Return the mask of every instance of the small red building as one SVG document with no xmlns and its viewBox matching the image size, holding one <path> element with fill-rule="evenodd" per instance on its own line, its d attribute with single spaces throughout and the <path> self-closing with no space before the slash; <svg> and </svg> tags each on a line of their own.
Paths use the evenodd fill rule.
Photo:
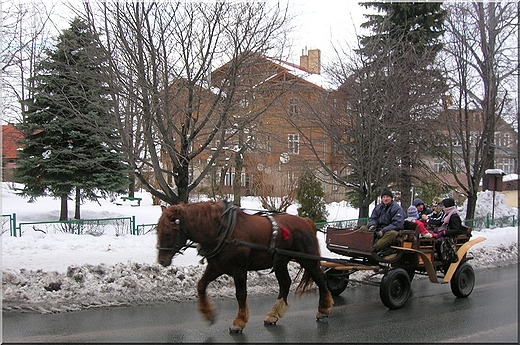
<svg viewBox="0 0 520 345">
<path fill-rule="evenodd" d="M 10 123 L 6 125 L 2 125 L 2 169 L 3 181 L 13 182 L 13 171 L 16 167 L 16 162 L 18 158 L 18 151 L 21 147 L 18 143 L 19 140 L 23 138 L 23 134 L 15 128 L 14 124 Z"/>
</svg>

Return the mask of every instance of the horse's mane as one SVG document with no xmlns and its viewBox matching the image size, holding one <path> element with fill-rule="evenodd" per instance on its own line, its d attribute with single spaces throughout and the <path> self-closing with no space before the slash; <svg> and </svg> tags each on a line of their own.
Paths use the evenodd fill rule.
<svg viewBox="0 0 520 345">
<path fill-rule="evenodd" d="M 183 203 L 171 206 L 167 209 L 168 215 L 167 213 L 168 218 L 179 218 L 181 221 L 181 227 L 185 226 L 194 229 L 207 229 L 214 228 L 223 222 L 222 221 L 221 217 L 223 209 L 221 202 L 211 201 L 206 202 L 199 202 L 187 204 Z"/>
</svg>

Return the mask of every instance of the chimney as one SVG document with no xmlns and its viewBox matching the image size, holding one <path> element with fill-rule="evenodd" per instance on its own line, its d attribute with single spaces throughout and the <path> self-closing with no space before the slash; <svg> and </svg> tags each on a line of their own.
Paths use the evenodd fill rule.
<svg viewBox="0 0 520 345">
<path fill-rule="evenodd" d="M 300 58 L 300 67 L 313 74 L 321 74 L 321 51 L 318 49 L 312 49 L 308 51 L 308 55 L 303 55 L 304 53 L 302 50 L 302 55 Z"/>
</svg>

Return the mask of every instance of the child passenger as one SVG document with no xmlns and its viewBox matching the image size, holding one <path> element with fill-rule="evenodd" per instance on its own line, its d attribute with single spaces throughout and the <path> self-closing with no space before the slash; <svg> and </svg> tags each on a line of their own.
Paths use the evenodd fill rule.
<svg viewBox="0 0 520 345">
<path fill-rule="evenodd" d="M 419 213 L 416 206 L 411 205 L 407 211 L 408 216 L 409 217 L 404 220 L 407 221 L 415 223 L 419 228 L 420 232 L 419 237 L 422 238 L 432 238 L 432 234 L 429 233 L 425 226 L 425 223 L 419 219 Z"/>
</svg>

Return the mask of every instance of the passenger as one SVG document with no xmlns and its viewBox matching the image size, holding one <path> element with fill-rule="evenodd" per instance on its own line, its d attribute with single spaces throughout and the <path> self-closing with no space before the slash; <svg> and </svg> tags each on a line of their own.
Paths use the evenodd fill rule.
<svg viewBox="0 0 520 345">
<path fill-rule="evenodd" d="M 456 250 L 453 238 L 463 233 L 462 222 L 453 198 L 446 198 L 442 200 L 442 204 L 444 208 L 444 216 L 442 219 L 442 223 L 440 231 L 438 232 L 436 244 L 436 255 L 439 259 L 443 257 L 442 248 L 445 241 L 445 237 L 450 239 L 448 242 L 454 251 L 456 257 Z M 457 262 L 456 261 L 449 261 L 451 262 Z"/>
<path fill-rule="evenodd" d="M 447 236 L 453 237 L 459 235 L 463 233 L 462 222 L 453 198 L 446 198 L 442 200 L 444 215 L 442 219 L 441 229 L 438 237 Z"/>
<path fill-rule="evenodd" d="M 404 220 L 406 221 L 414 223 L 419 229 L 420 231 L 419 238 L 432 238 L 432 234 L 426 229 L 425 223 L 421 220 L 419 219 L 419 215 L 418 210 L 415 206 L 411 205 L 407 210 L 408 216 L 409 217 Z"/>
<path fill-rule="evenodd" d="M 442 229 L 441 227 L 442 223 L 442 219 L 444 216 L 444 212 L 442 203 L 442 199 L 438 197 L 435 197 L 432 204 L 433 212 L 427 215 L 423 215 L 422 218 L 426 223 L 426 227 L 429 232 L 431 232 L 433 237 L 435 238 L 439 237 L 438 234 Z"/>
<path fill-rule="evenodd" d="M 383 257 L 391 254 L 395 252 L 389 248 L 395 241 L 399 234 L 399 230 L 402 230 L 404 226 L 405 213 L 401 206 L 394 201 L 392 192 L 387 189 L 383 189 L 381 196 L 381 201 L 373 210 L 368 223 L 368 227 L 370 231 L 374 231 L 376 239 L 373 248 L 374 251 L 378 256 Z"/>
<path fill-rule="evenodd" d="M 413 200 L 412 205 L 416 207 L 419 213 L 419 218 L 422 219 L 422 215 L 427 215 L 431 213 L 432 211 L 432 209 L 428 208 L 422 200 L 423 199 L 417 198 Z"/>
</svg>

